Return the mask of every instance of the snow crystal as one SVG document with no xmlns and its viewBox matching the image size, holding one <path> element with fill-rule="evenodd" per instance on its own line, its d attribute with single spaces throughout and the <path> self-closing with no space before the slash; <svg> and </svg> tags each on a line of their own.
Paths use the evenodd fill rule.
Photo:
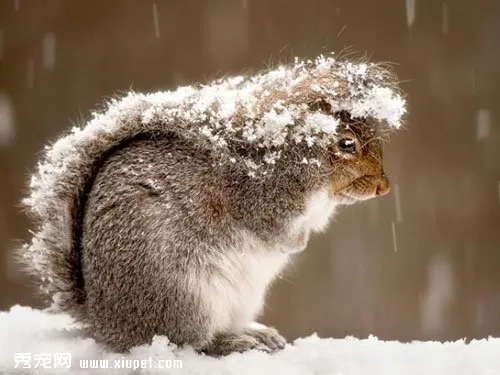
<svg viewBox="0 0 500 375">
<path fill-rule="evenodd" d="M 333 117 L 323 113 L 315 112 L 316 113 L 311 113 L 306 116 L 305 121 L 306 126 L 312 131 L 317 132 L 321 132 L 329 134 L 336 132 L 337 127 L 339 124 L 339 120 Z"/>
<path fill-rule="evenodd" d="M 368 93 L 365 100 L 355 104 L 349 109 L 353 117 L 372 117 L 380 121 L 387 120 L 393 127 L 398 128 L 401 126 L 400 120 L 406 111 L 404 99 L 399 96 L 395 96 L 392 90 L 387 87 L 374 86 Z"/>
<path fill-rule="evenodd" d="M 246 158 L 245 163 L 247 166 L 249 168 L 253 170 L 258 169 L 259 166 L 252 160 L 251 159 L 247 159 Z"/>
<path fill-rule="evenodd" d="M 403 343 L 392 341 L 382 341 L 372 336 L 362 340 L 351 337 L 343 339 L 320 338 L 316 335 L 298 339 L 279 352 L 272 354 L 256 351 L 244 353 L 235 353 L 223 358 L 214 358 L 198 354 L 189 348 L 179 348 L 169 343 L 167 338 L 157 336 L 151 344 L 133 348 L 129 354 L 110 353 L 92 339 L 82 337 L 78 326 L 66 315 L 55 315 L 26 307 L 14 306 L 7 312 L 0 312 L 0 373 L 7 375 L 14 374 L 46 374 L 73 373 L 85 375 L 98 374 L 195 374 L 225 374 L 252 375 L 256 374 L 325 375 L 337 374 L 348 375 L 402 375 L 424 374 L 441 375 L 500 374 L 500 339 L 494 338 L 476 340 L 466 343 L 462 340 L 454 342 L 421 342 Z M 109 368 L 83 368 L 90 360 L 98 360 L 104 367 L 107 363 Z M 169 369 L 153 368 L 161 362 L 168 365 Z M 133 369 L 142 359 L 146 364 L 143 368 Z M 59 361 L 62 357 L 71 360 L 67 369 L 68 362 Z M 58 368 L 53 368 L 58 358 Z M 123 368 L 114 368 L 119 363 Z"/>
<path fill-rule="evenodd" d="M 279 152 L 268 152 L 264 157 L 264 161 L 269 164 L 276 164 L 276 161 L 280 158 L 281 154 L 281 152 L 277 151 Z"/>
</svg>

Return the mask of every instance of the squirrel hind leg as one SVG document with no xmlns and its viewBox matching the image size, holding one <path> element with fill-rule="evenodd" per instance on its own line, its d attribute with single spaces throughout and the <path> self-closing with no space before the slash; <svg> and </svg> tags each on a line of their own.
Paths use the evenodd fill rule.
<svg viewBox="0 0 500 375">
<path fill-rule="evenodd" d="M 276 351 L 285 348 L 287 341 L 275 328 L 262 325 L 258 324 L 259 326 L 253 325 L 245 329 L 244 333 L 253 337 L 254 337 L 273 351 Z"/>
<path fill-rule="evenodd" d="M 275 328 L 259 325 L 259 327 L 252 326 L 245 329 L 242 333 L 238 334 L 233 333 L 219 334 L 207 345 L 198 351 L 211 356 L 224 356 L 236 352 L 245 352 L 249 350 L 258 350 L 270 353 L 283 349 L 286 345 L 286 339 L 278 333 L 278 332 Z"/>
<path fill-rule="evenodd" d="M 217 335 L 213 341 L 198 351 L 214 357 L 225 356 L 235 352 L 242 353 L 254 349 L 266 352 L 272 352 L 272 350 L 255 337 L 245 334 L 236 334 L 229 333 Z"/>
</svg>

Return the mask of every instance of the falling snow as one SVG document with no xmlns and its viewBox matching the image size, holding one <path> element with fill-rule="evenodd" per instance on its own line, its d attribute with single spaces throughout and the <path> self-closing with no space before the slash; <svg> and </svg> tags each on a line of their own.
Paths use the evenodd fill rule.
<svg viewBox="0 0 500 375">
<path fill-rule="evenodd" d="M 449 14 L 448 3 L 446 2 L 445 1 L 442 5 L 442 30 L 443 34 L 447 34 L 449 31 Z"/>
<path fill-rule="evenodd" d="M 160 38 L 160 28 L 158 12 L 158 7 L 156 2 L 154 2 L 152 6 L 153 20 L 154 27 L 154 31 L 156 38 Z"/>
<path fill-rule="evenodd" d="M 44 35 L 42 44 L 43 46 L 42 50 L 43 52 L 43 67 L 48 70 L 54 69 L 56 60 L 56 34 L 52 32 L 48 32 Z"/>
<path fill-rule="evenodd" d="M 14 111 L 12 103 L 8 95 L 4 92 L 0 92 L 0 146 L 4 147 L 10 145 L 14 139 L 15 131 L 15 126 Z"/>
<path fill-rule="evenodd" d="M 477 95 L 476 78 L 476 73 L 474 69 L 472 71 L 472 82 L 473 94 L 476 95 Z"/>
<path fill-rule="evenodd" d="M 407 24 L 409 28 L 411 28 L 415 20 L 415 14 L 416 0 L 405 0 L 406 8 L 406 14 Z"/>
<path fill-rule="evenodd" d="M 498 202 L 500 205 L 500 182 L 499 180 L 497 184 L 498 192 Z"/>
<path fill-rule="evenodd" d="M 443 254 L 438 254 L 431 259 L 428 268 L 428 283 L 426 291 L 421 302 L 421 322 L 423 331 L 428 334 L 437 334 L 445 325 L 446 313 L 446 309 L 452 300 L 454 288 L 453 269 L 449 257 Z"/>
<path fill-rule="evenodd" d="M 391 222 L 392 235 L 393 243 L 393 249 L 395 253 L 398 252 L 398 247 L 396 233 L 396 224 L 393 220 L 393 222 Z"/>
<path fill-rule="evenodd" d="M 396 215 L 396 219 L 398 223 L 401 223 L 403 221 L 402 217 L 401 204 L 400 193 L 400 189 L 399 184 L 394 184 L 394 195 L 395 201 Z"/>
<path fill-rule="evenodd" d="M 338 37 L 336 38 L 340 37 L 341 34 L 346 30 L 347 26 L 348 25 L 343 25 L 341 29 L 339 31 L 336 36 Z"/>
<path fill-rule="evenodd" d="M 491 114 L 490 110 L 486 109 L 479 109 L 476 113 L 476 136 L 478 140 L 484 140 L 489 136 L 491 128 Z"/>
</svg>

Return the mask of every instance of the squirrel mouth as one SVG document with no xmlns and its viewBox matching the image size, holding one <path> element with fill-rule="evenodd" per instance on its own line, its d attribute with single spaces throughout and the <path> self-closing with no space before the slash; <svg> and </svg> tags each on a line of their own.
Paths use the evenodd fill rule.
<svg viewBox="0 0 500 375">
<path fill-rule="evenodd" d="M 351 184 L 346 187 L 337 191 L 334 195 L 334 197 L 338 202 L 340 204 L 347 205 L 371 199 L 377 196 L 375 193 L 366 193 L 368 192 L 363 193 L 352 191 L 355 189 L 354 184 Z"/>
<path fill-rule="evenodd" d="M 347 205 L 366 200 L 368 200 L 377 196 L 376 190 L 375 192 L 367 191 L 361 192 L 358 185 L 365 185 L 361 183 L 373 176 L 368 175 L 364 175 L 352 181 L 345 186 L 334 191 L 333 190 L 333 195 L 334 199 L 339 203 L 337 204 Z"/>
</svg>

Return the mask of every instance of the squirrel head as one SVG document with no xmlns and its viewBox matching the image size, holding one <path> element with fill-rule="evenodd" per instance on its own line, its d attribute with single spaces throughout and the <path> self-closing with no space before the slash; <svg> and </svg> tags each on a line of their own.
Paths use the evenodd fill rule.
<svg viewBox="0 0 500 375">
<path fill-rule="evenodd" d="M 328 181 L 330 195 L 340 204 L 349 204 L 387 194 L 390 189 L 389 181 L 384 172 L 383 163 L 383 148 L 380 128 L 375 127 L 370 119 L 359 119 L 351 118 L 347 112 L 342 112 L 337 115 L 341 121 L 337 130 L 338 136 L 329 149 L 327 165 L 330 171 Z"/>
<path fill-rule="evenodd" d="M 300 180 L 314 180 L 310 185 L 325 184 L 324 176 L 328 174 L 330 183 L 329 188 L 335 198 L 345 204 L 385 194 L 389 191 L 389 184 L 382 167 L 382 147 L 380 139 L 392 130 L 400 128 L 406 109 L 406 104 L 393 73 L 381 64 L 337 60 L 332 57 L 321 56 L 313 60 L 296 60 L 294 64 L 280 67 L 255 76 L 231 78 L 201 89 L 197 103 L 205 103 L 205 99 L 212 104 L 210 116 L 202 117 L 208 119 L 199 131 L 220 153 L 222 158 L 244 165 L 249 176 L 259 178 L 273 178 L 280 175 L 292 174 Z"/>
</svg>

